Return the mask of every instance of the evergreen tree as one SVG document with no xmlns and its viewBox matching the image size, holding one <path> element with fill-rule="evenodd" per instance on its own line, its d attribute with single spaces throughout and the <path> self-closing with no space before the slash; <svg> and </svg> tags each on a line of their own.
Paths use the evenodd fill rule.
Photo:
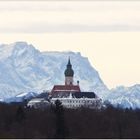
<svg viewBox="0 0 140 140">
<path fill-rule="evenodd" d="M 20 106 L 19 106 L 16 113 L 16 119 L 18 122 L 22 122 L 25 118 L 25 114 L 23 108 Z"/>
<path fill-rule="evenodd" d="M 56 129 L 55 138 L 62 138 L 60 139 L 65 138 L 66 138 L 68 134 L 68 131 L 65 125 L 64 112 L 64 110 L 62 104 L 59 100 L 56 100 L 55 103 L 55 107 L 56 121 Z"/>
</svg>

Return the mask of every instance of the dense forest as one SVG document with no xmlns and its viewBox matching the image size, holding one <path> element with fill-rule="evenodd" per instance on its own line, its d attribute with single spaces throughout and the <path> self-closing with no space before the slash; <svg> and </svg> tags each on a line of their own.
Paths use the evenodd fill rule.
<svg viewBox="0 0 140 140">
<path fill-rule="evenodd" d="M 111 106 L 100 110 L 84 108 L 82 107 L 78 109 L 64 109 L 60 102 L 57 100 L 56 105 L 46 109 L 40 109 L 28 108 L 21 104 L 8 104 L 0 103 L 0 138 L 38 138 L 75 138 L 140 138 L 140 110 L 138 110 L 115 108 Z"/>
</svg>

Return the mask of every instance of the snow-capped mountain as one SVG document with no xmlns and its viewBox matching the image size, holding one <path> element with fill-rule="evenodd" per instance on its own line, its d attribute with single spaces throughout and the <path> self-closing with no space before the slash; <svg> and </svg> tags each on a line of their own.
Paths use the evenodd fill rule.
<svg viewBox="0 0 140 140">
<path fill-rule="evenodd" d="M 116 88 L 111 90 L 110 94 L 107 96 L 107 100 L 112 104 L 115 106 L 117 106 L 125 108 L 131 108 L 135 109 L 136 108 L 140 108 L 140 84 L 136 84 L 136 85 L 129 87 L 120 86 Z"/>
<path fill-rule="evenodd" d="M 44 90 L 51 90 L 54 84 L 64 84 L 64 70 L 65 70 L 68 59 L 69 55 L 70 56 L 72 65 L 75 73 L 74 75 L 75 85 L 77 80 L 81 81 L 80 82 L 81 89 L 85 91 L 95 91 L 95 92 L 98 96 L 102 97 L 106 96 L 109 90 L 108 89 L 103 82 L 100 77 L 98 73 L 90 64 L 87 58 L 82 56 L 81 55 L 80 53 L 70 52 L 41 52 L 31 45 L 26 43 L 27 42 L 15 42 L 17 43 L 9 44 L 10 45 L 4 44 L 0 45 L 0 98 L 5 99 L 13 97 L 23 92 L 27 93 L 30 92 L 40 93 Z"/>
<path fill-rule="evenodd" d="M 70 56 L 72 65 L 74 70 L 74 79 L 75 83 L 80 80 L 80 86 L 82 91 L 93 91 L 100 97 L 104 100 L 108 100 L 110 102 L 115 106 L 120 106 L 124 108 L 128 107 L 129 108 L 140 108 L 140 85 L 135 85 L 131 87 L 127 87 L 121 86 L 116 88 L 109 91 L 108 89 L 101 79 L 98 73 L 89 63 L 88 58 L 84 57 L 78 52 L 41 52 L 32 45 L 28 44 L 25 42 L 18 42 L 11 44 L 4 44 L 0 45 L 0 101 L 15 101 L 23 100 L 25 98 L 36 96 L 36 93 L 42 93 L 42 91 L 51 90 L 54 84 L 64 84 L 64 71 L 66 67 L 68 61 L 68 57 Z"/>
<path fill-rule="evenodd" d="M 21 102 L 27 100 L 29 100 L 33 98 L 38 96 L 38 94 L 34 92 L 26 92 L 28 93 L 24 92 L 26 93 L 21 93 L 13 97 L 9 98 L 8 98 L 4 101 L 8 103 L 11 102 Z"/>
</svg>

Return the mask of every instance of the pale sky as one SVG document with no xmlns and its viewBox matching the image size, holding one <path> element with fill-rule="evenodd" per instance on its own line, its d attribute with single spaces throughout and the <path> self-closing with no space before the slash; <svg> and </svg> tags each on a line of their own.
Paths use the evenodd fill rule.
<svg viewBox="0 0 140 140">
<path fill-rule="evenodd" d="M 53 1 L 55 2 L 47 1 L 35 1 L 29 2 L 25 1 L 21 2 L 7 1 L 8 2 L 0 1 L 0 43 L 12 43 L 18 41 L 25 41 L 34 46 L 41 51 L 67 51 L 69 50 L 79 52 L 84 56 L 89 58 L 89 60 L 94 68 L 96 68 L 105 84 L 110 88 L 120 85 L 130 86 L 136 84 L 140 84 L 140 62 L 139 64 L 140 56 L 140 2 L 136 1 L 135 2 L 131 1 L 122 2 L 120 1 L 108 1 L 102 2 L 92 1 L 76 1 L 78 2 L 70 1 L 65 2 L 63 1 Z"/>
</svg>

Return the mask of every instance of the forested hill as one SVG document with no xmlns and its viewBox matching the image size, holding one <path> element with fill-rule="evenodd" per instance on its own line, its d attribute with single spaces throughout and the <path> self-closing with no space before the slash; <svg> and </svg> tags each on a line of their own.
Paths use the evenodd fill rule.
<svg viewBox="0 0 140 140">
<path fill-rule="evenodd" d="M 29 138 L 39 139 L 43 138 L 47 139 L 48 138 L 70 138 L 75 139 L 90 138 L 140 138 L 140 110 L 137 110 L 114 108 L 112 106 L 108 106 L 108 108 L 100 110 L 96 110 L 84 108 L 74 109 L 64 109 L 58 102 L 57 106 L 49 109 L 42 110 L 30 108 L 26 108 L 21 105 L 15 104 L 0 104 L 0 138 L 16 138 L 20 139 Z"/>
</svg>

